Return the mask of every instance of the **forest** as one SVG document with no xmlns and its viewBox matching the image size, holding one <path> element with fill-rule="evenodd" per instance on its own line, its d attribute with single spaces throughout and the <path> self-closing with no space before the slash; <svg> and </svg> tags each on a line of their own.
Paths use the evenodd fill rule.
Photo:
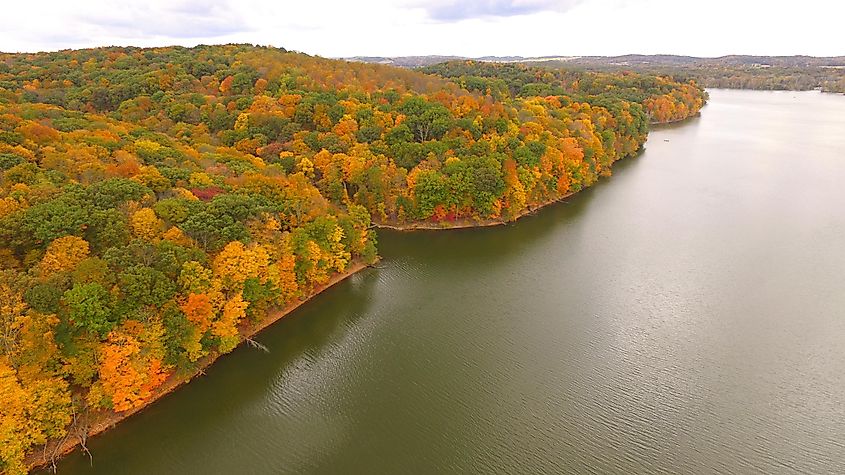
<svg viewBox="0 0 845 475">
<path fill-rule="evenodd" d="M 612 163 L 640 152 L 651 124 L 695 116 L 708 98 L 695 82 L 631 73 L 578 72 L 461 61 L 415 71 L 388 66 L 331 60 L 269 47 L 224 45 L 189 48 L 103 48 L 32 54 L 0 54 L 0 402 L 0 471 L 20 473 L 59 454 L 38 448 L 49 442 L 83 442 L 93 424 L 138 409 L 156 398 L 166 381 L 187 381 L 212 359 L 230 351 L 251 335 L 268 312 L 308 298 L 335 277 L 377 260 L 375 225 L 448 227 L 463 223 L 503 222 L 580 190 L 611 174 Z"/>
<path fill-rule="evenodd" d="M 606 73 L 578 70 L 552 69 L 526 66 L 514 63 L 499 63 L 468 61 L 452 61 L 433 65 L 420 69 L 424 72 L 449 78 L 468 90 L 492 95 L 497 99 L 566 96 L 574 100 L 602 107 L 612 111 L 624 103 L 641 105 L 652 124 L 666 123 L 683 120 L 698 113 L 708 97 L 694 81 L 677 81 L 671 76 L 644 75 L 628 72 Z"/>
</svg>

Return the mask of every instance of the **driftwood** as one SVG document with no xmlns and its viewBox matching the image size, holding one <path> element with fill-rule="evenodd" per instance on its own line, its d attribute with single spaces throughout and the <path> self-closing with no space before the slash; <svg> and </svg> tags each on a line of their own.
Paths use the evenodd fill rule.
<svg viewBox="0 0 845 475">
<path fill-rule="evenodd" d="M 71 409 L 72 421 L 64 437 L 54 444 L 45 444 L 43 451 L 43 460 L 49 460 L 49 468 L 53 473 L 57 473 L 57 463 L 59 458 L 63 455 L 62 448 L 71 437 L 75 437 L 78 444 L 84 453 L 88 456 L 91 466 L 93 466 L 93 456 L 87 446 L 87 441 L 90 429 L 87 406 L 83 401 L 78 404 L 75 400 L 71 405 Z M 76 409 L 81 407 L 81 412 Z"/>
<path fill-rule="evenodd" d="M 256 348 L 261 350 L 265 352 L 265 353 L 269 353 L 270 351 L 266 346 L 256 341 L 251 338 L 245 338 L 245 340 L 250 347 Z"/>
</svg>

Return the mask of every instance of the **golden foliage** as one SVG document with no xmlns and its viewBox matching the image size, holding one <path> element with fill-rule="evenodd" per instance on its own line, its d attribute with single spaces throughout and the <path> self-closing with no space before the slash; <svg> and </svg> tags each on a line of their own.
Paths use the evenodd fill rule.
<svg viewBox="0 0 845 475">
<path fill-rule="evenodd" d="M 135 236 L 148 241 L 153 241 L 158 239 L 164 226 L 164 222 L 156 216 L 155 212 L 150 208 L 143 208 L 133 213 L 130 219 L 130 225 Z"/>
<path fill-rule="evenodd" d="M 250 278 L 257 278 L 262 281 L 266 280 L 269 263 L 269 254 L 265 247 L 259 244 L 254 244 L 248 247 L 239 241 L 233 241 L 226 245 L 214 260 L 213 267 L 216 275 L 220 276 L 224 283 L 231 288 L 237 288 L 242 285 L 244 281 Z"/>
<path fill-rule="evenodd" d="M 0 434 L 0 464 L 8 474 L 24 474 L 28 471 L 24 461 L 25 454 L 33 445 L 45 443 L 48 438 L 57 438 L 64 435 L 71 418 L 70 408 L 71 400 L 67 383 L 59 378 L 49 378 L 37 379 L 26 382 L 18 379 L 15 370 L 0 356 Z"/>
<path fill-rule="evenodd" d="M 99 351 L 98 381 L 93 385 L 88 397 L 88 402 L 96 407 L 110 407 L 117 411 L 124 411 L 141 406 L 151 397 L 153 390 L 163 383 L 168 375 L 162 366 L 161 351 L 161 341 L 164 331 L 160 323 L 153 321 L 146 326 L 133 320 L 127 320 L 121 327 L 109 333 L 107 340 Z"/>
<path fill-rule="evenodd" d="M 67 236 L 56 239 L 51 242 L 46 251 L 44 256 L 39 264 L 39 271 L 44 277 L 58 272 L 69 271 L 73 269 L 82 261 L 87 258 L 90 252 L 88 242 L 83 239 L 76 236 Z"/>
<path fill-rule="evenodd" d="M 238 330 L 238 324 L 244 316 L 249 303 L 243 300 L 242 295 L 239 291 L 234 296 L 227 300 L 224 306 L 220 317 L 212 326 L 212 334 L 218 337 L 220 341 L 218 349 L 225 354 L 235 348 L 240 341 Z"/>
</svg>

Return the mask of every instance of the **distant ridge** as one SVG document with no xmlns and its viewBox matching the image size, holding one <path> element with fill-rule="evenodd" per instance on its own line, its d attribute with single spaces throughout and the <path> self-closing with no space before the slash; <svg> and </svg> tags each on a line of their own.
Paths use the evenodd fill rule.
<svg viewBox="0 0 845 475">
<path fill-rule="evenodd" d="M 386 57 L 376 56 L 358 56 L 342 58 L 349 61 L 385 64 L 411 68 L 425 66 L 455 60 L 472 60 L 489 62 L 540 63 L 564 62 L 580 66 L 685 66 L 748 66 L 797 68 L 804 67 L 845 67 L 845 56 L 819 57 L 799 55 L 795 56 L 776 56 L 730 55 L 712 58 L 674 55 L 652 55 L 631 54 L 618 56 L 569 56 L 565 55 L 529 57 L 519 56 L 486 56 L 478 57 L 431 55 Z"/>
<path fill-rule="evenodd" d="M 355 57 L 345 59 L 349 61 L 374 62 L 406 68 L 419 68 L 456 60 L 469 60 L 483 62 L 513 63 L 546 67 L 579 70 L 590 70 L 607 72 L 634 71 L 645 74 L 672 76 L 679 80 L 694 79 L 705 87 L 768 90 L 820 90 L 826 92 L 845 93 L 845 56 L 828 57 L 731 55 L 712 58 L 674 55 L 652 55 L 630 54 L 619 56 L 547 56 L 533 57 L 511 56 L 486 56 L 475 58 L 452 56 Z"/>
</svg>

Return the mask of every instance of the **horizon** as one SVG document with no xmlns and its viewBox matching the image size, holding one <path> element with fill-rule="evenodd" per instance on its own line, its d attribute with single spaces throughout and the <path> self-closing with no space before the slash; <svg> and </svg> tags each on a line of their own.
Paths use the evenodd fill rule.
<svg viewBox="0 0 845 475">
<path fill-rule="evenodd" d="M 388 59 L 411 58 L 452 58 L 476 60 L 490 58 L 550 59 L 559 58 L 619 58 L 633 56 L 656 57 L 672 57 L 702 59 L 719 59 L 731 57 L 760 57 L 783 58 L 796 58 L 803 57 L 821 59 L 834 59 L 845 58 L 845 54 L 829 56 L 823 56 L 804 54 L 727 54 L 716 56 L 701 56 L 673 53 L 626 53 L 614 55 L 562 54 L 550 54 L 534 56 L 519 54 L 504 55 L 486 54 L 471 56 L 452 54 L 418 54 L 396 55 L 360 54 L 345 56 L 329 56 L 288 48 L 283 45 L 275 45 L 244 42 L 230 42 L 226 43 L 199 43 L 191 45 L 177 44 L 166 44 L 150 46 L 142 46 L 134 44 L 107 44 L 74 48 L 66 48 L 31 51 L 8 51 L 0 49 L 0 54 L 40 54 L 97 49 L 122 48 L 132 48 L 145 49 L 182 47 L 190 49 L 192 48 L 221 46 L 229 44 L 239 44 L 257 47 L 265 47 L 281 49 L 291 52 L 329 59 L 350 60 L 357 58 L 383 58 Z"/>
<path fill-rule="evenodd" d="M 371 58 L 401 58 L 424 57 L 461 58 L 471 59 L 494 58 L 507 58 L 511 57 L 527 59 L 564 58 L 619 58 L 633 56 L 658 57 L 673 57 L 703 59 L 718 59 L 730 57 L 757 57 L 790 58 L 805 57 L 822 59 L 845 58 L 845 54 L 832 56 L 821 56 L 802 54 L 779 55 L 735 54 L 728 54 L 716 56 L 702 56 L 668 53 L 659 53 L 647 54 L 634 52 L 615 55 L 571 55 L 555 54 L 536 56 L 518 55 L 499 55 L 491 54 L 487 55 L 471 56 L 440 54 L 400 55 L 393 56 L 375 55 L 357 55 L 341 57 L 326 57 L 330 59 Z M 196 45 L 199 46 L 214 46 L 212 45 Z M 304 52 L 297 51 L 299 54 Z"/>
<path fill-rule="evenodd" d="M 280 5 L 268 0 L 149 0 L 140 4 L 123 0 L 91 0 L 69 4 L 55 0 L 46 0 L 44 13 L 32 16 L 23 4 L 10 4 L 0 23 L 6 33 L 0 39 L 0 51 L 11 53 L 31 53 L 113 46 L 161 47 L 245 43 L 278 47 L 328 58 L 426 56 L 453 56 L 475 58 L 488 56 L 557 57 L 663 55 L 714 58 L 729 56 L 804 56 L 825 58 L 845 56 L 845 51 L 838 37 L 838 19 L 845 15 L 845 5 L 808 0 L 798 9 L 793 1 L 772 4 L 758 0 L 740 3 L 727 0 L 712 0 L 704 6 L 667 0 L 484 0 L 463 3 L 456 0 L 374 0 L 365 7 L 331 0 L 316 0 L 303 4 Z"/>
</svg>

